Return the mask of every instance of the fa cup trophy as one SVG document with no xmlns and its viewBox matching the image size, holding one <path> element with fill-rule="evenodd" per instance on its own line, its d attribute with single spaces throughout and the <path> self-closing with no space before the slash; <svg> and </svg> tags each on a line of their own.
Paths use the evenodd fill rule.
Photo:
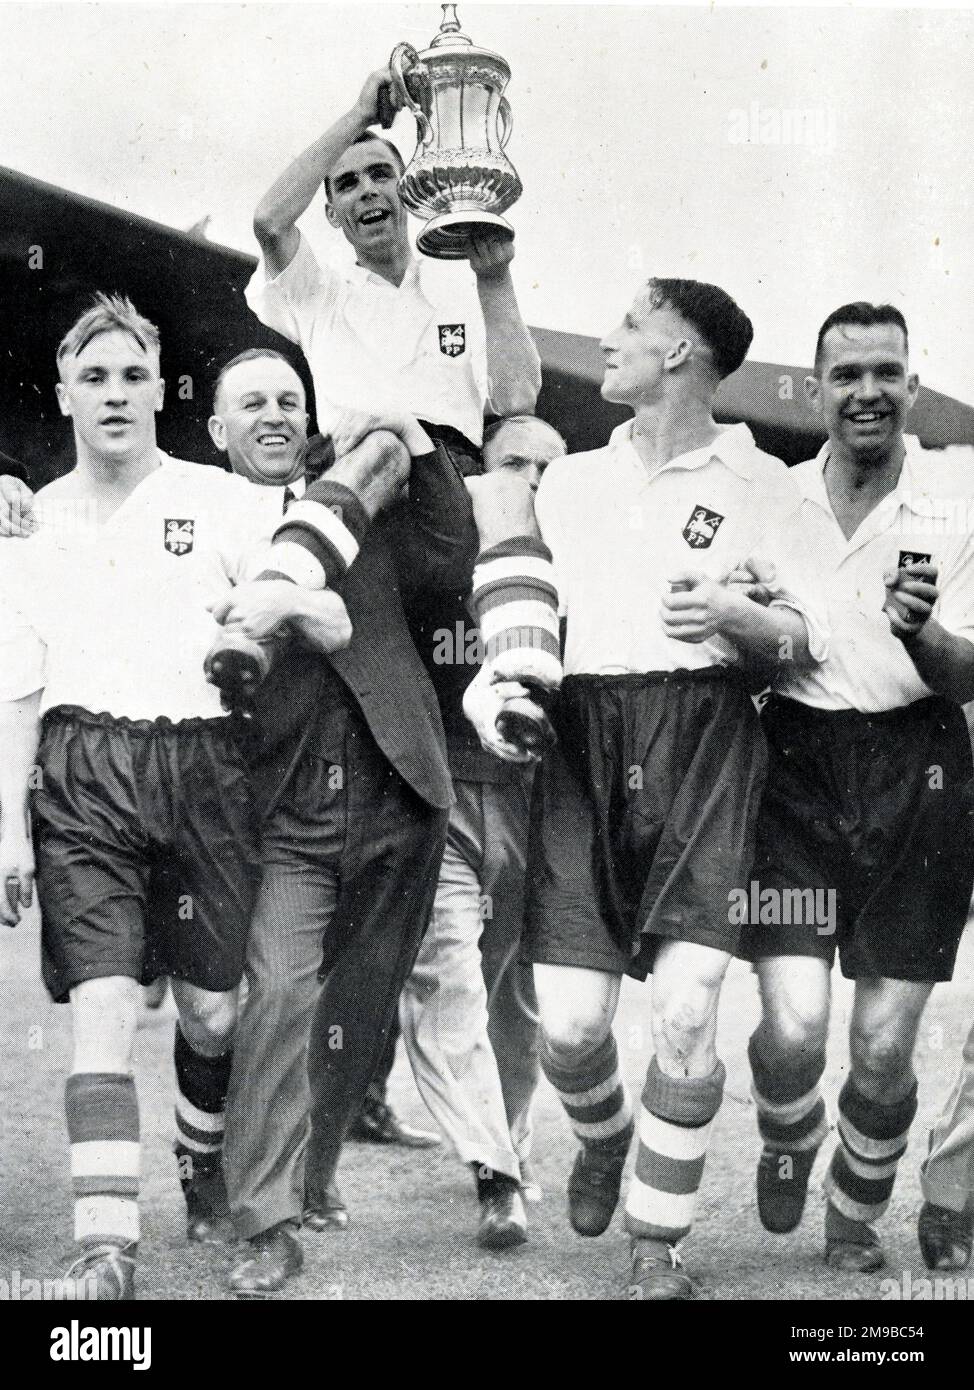
<svg viewBox="0 0 974 1390">
<path fill-rule="evenodd" d="M 511 74 L 507 61 L 495 53 L 478 47 L 461 31 L 454 4 L 442 4 L 444 19 L 429 48 L 420 53 L 404 42 L 393 50 L 390 63 L 399 100 L 416 118 L 418 143 L 398 187 L 405 208 L 427 221 L 416 242 L 421 253 L 437 259 L 462 259 L 469 254 L 471 237 L 488 230 L 512 237 L 513 230 L 500 214 L 513 205 L 523 190 L 518 174 L 504 153 L 513 125 L 510 107 L 503 93 Z"/>
</svg>

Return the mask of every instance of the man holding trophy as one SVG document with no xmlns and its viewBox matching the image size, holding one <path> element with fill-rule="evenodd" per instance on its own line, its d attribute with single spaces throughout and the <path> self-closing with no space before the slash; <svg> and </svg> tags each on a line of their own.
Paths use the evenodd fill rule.
<svg viewBox="0 0 974 1390">
<path fill-rule="evenodd" d="M 511 121 L 501 91 L 510 73 L 503 59 L 471 46 L 454 20 L 447 21 L 422 60 L 404 44 L 397 48 L 390 66 L 370 74 L 355 105 L 290 165 L 260 201 L 253 222 L 263 259 L 247 289 L 247 302 L 260 320 L 303 348 L 314 379 L 319 429 L 327 435 L 343 409 L 407 412 L 418 419 L 434 443 L 444 445 L 462 475 L 480 474 L 484 415 L 519 416 L 532 413 L 540 386 L 540 359 L 519 311 L 510 272 L 514 235 L 499 215 L 520 194 L 520 181 L 502 152 Z M 522 1238 L 518 1159 L 491 1148 L 477 1156 L 481 1244 L 501 1247 Z M 466 726 L 460 707 L 462 685 L 436 655 L 437 634 L 469 620 L 463 588 L 428 597 L 423 613 L 412 617 L 413 635 L 438 695 L 447 729 Z M 296 225 L 321 186 L 325 187 L 327 220 L 354 247 L 355 265 L 344 272 L 321 266 Z M 461 748 L 447 735 L 453 778 L 496 782 L 496 761 L 467 734 Z M 369 127 L 391 124 L 396 112 L 409 105 L 421 131 L 417 155 L 407 172 L 398 150 Z M 419 238 L 428 259 L 414 257 L 408 233 L 407 206 L 416 213 L 440 212 Z M 467 132 L 478 126 L 477 147 L 465 150 L 449 118 L 452 100 L 465 102 Z M 432 152 L 430 83 L 451 87 L 439 103 L 443 124 Z M 467 259 L 474 279 L 434 266 L 434 259 Z M 500 1093 L 483 1101 L 485 1111 L 505 1113 Z M 435 180 L 456 182 L 461 191 L 428 191 Z M 440 960 L 439 978 L 451 978 L 447 961 Z M 455 1009 L 469 1009 L 465 994 Z"/>
</svg>

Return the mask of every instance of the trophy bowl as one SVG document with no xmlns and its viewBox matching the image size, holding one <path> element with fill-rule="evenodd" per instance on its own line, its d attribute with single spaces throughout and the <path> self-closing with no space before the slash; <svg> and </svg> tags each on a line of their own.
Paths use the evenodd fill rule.
<svg viewBox="0 0 974 1390">
<path fill-rule="evenodd" d="M 461 31 L 454 4 L 443 4 L 444 19 L 429 48 L 419 53 L 408 44 L 398 44 L 389 61 L 400 102 L 416 116 L 417 148 L 398 185 L 404 207 L 427 222 L 416 241 L 420 252 L 436 259 L 460 259 L 469 256 L 472 238 L 487 229 L 511 239 L 514 231 L 501 215 L 522 195 L 521 179 L 504 152 L 514 124 L 504 92 L 511 72 L 505 58 L 476 46 Z"/>
</svg>

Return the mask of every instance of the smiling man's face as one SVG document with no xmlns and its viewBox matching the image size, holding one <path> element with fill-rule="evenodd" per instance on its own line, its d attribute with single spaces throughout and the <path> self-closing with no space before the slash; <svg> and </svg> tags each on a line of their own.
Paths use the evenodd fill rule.
<svg viewBox="0 0 974 1390">
<path fill-rule="evenodd" d="M 356 143 L 348 147 L 329 172 L 328 181 L 330 196 L 325 210 L 332 226 L 341 231 L 359 254 L 376 255 L 399 244 L 406 239 L 407 214 L 398 194 L 398 184 L 401 173 L 389 148 L 379 138 Z"/>
<path fill-rule="evenodd" d="M 904 430 L 907 415 L 917 396 L 918 378 L 909 372 L 907 345 L 901 328 L 895 324 L 883 323 L 870 325 L 836 324 L 825 334 L 814 378 L 808 378 L 807 389 L 812 405 L 822 414 L 830 439 L 842 445 L 854 457 L 865 460 L 884 457 Z"/>
<path fill-rule="evenodd" d="M 284 486 L 303 474 L 308 422 L 304 389 L 299 376 L 287 362 L 273 357 L 257 357 L 238 363 L 229 369 L 222 379 L 209 426 L 211 435 L 218 448 L 227 452 L 233 471 L 258 484 Z"/>
</svg>

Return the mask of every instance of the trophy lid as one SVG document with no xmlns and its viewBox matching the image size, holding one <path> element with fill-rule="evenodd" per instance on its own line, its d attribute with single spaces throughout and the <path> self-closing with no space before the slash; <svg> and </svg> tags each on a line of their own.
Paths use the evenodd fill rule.
<svg viewBox="0 0 974 1390">
<path fill-rule="evenodd" d="M 484 59 L 488 59 L 497 63 L 510 75 L 509 63 L 500 55 L 479 47 L 462 31 L 458 17 L 456 3 L 442 3 L 443 18 L 438 33 L 432 40 L 428 49 L 418 55 L 421 62 L 439 57 Z"/>
</svg>

